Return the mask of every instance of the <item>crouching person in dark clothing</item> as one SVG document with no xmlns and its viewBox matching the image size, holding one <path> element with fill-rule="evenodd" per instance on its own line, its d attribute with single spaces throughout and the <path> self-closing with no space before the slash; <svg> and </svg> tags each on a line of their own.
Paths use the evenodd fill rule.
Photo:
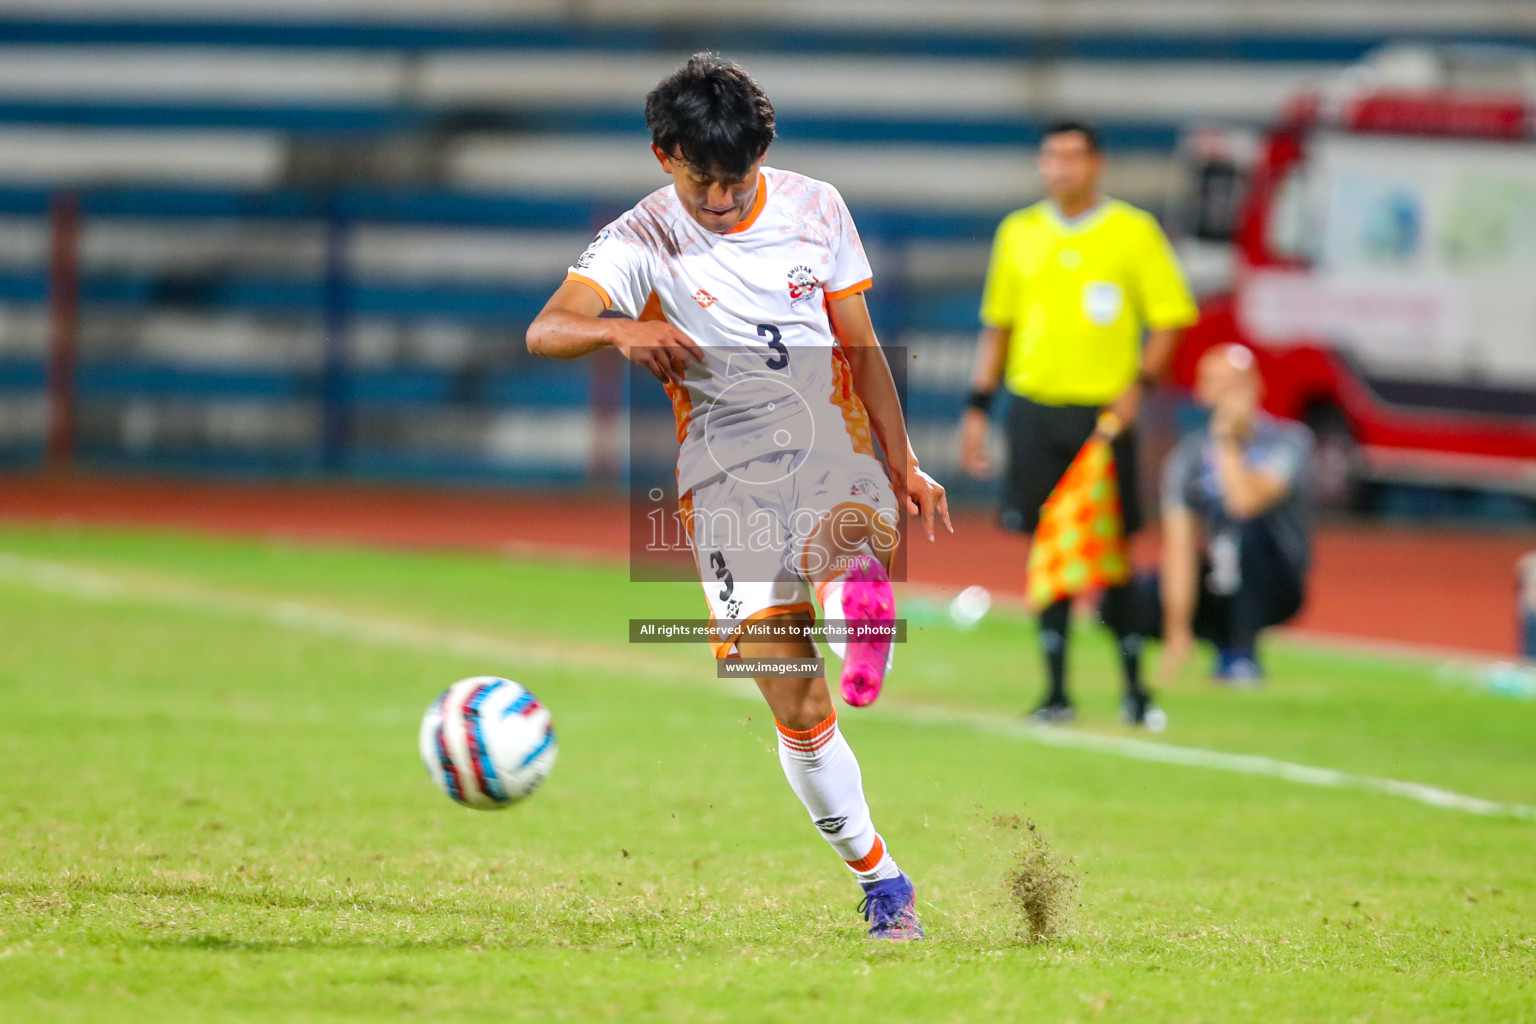
<svg viewBox="0 0 1536 1024">
<path fill-rule="evenodd" d="M 1312 433 L 1302 424 L 1273 418 L 1258 409 L 1263 387 L 1251 350 L 1239 345 L 1224 345 L 1208 351 L 1197 366 L 1196 399 L 1212 411 L 1208 426 L 1185 437 L 1166 461 L 1163 482 L 1161 577 L 1148 602 L 1160 605 L 1164 651 L 1163 674 L 1171 680 L 1179 675 L 1198 637 L 1216 646 L 1215 679 L 1237 685 L 1255 685 L 1263 679 L 1255 648 L 1260 631 L 1291 619 L 1302 606 L 1309 558 L 1308 473 L 1313 445 Z"/>
</svg>

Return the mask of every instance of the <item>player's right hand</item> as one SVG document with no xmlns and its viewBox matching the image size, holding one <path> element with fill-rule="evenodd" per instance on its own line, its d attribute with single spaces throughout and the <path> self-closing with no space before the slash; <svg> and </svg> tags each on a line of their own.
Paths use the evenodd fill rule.
<svg viewBox="0 0 1536 1024">
<path fill-rule="evenodd" d="M 665 321 L 614 321 L 614 346 L 631 362 L 647 369 L 662 382 L 682 385 L 689 364 L 704 362 L 702 350 L 694 341 Z"/>
<path fill-rule="evenodd" d="M 975 409 L 967 409 L 962 418 L 960 436 L 960 458 L 963 470 L 973 478 L 983 479 L 992 476 L 993 466 L 988 442 L 989 420 L 985 414 Z"/>
<path fill-rule="evenodd" d="M 953 534 L 954 530 L 948 510 L 945 489 L 917 466 L 915 458 L 909 455 L 908 472 L 892 479 L 893 488 L 906 507 L 909 515 L 921 516 L 928 541 L 935 541 L 935 519 L 941 520 L 949 533 Z"/>
</svg>

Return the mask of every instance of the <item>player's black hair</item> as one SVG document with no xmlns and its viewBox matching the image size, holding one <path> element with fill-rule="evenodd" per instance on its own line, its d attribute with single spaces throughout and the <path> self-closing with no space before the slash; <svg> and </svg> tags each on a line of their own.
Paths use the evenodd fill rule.
<svg viewBox="0 0 1536 1024">
<path fill-rule="evenodd" d="M 1099 134 L 1093 126 L 1085 122 L 1077 120 L 1066 119 L 1053 122 L 1047 125 L 1042 134 L 1042 140 L 1058 135 L 1072 133 L 1077 133 L 1082 135 L 1086 142 L 1090 153 L 1097 153 L 1101 151 Z"/>
<path fill-rule="evenodd" d="M 646 96 L 645 121 L 653 142 L 665 155 L 678 156 L 697 169 L 734 178 L 744 177 L 754 163 L 764 155 L 775 136 L 775 113 L 772 103 L 754 79 L 741 66 L 712 52 L 699 52 L 659 84 Z"/>
</svg>

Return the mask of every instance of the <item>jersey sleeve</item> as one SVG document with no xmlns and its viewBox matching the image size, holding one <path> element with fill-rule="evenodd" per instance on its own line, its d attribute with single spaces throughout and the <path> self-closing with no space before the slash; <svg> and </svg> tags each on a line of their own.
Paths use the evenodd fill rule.
<svg viewBox="0 0 1536 1024">
<path fill-rule="evenodd" d="M 638 319 L 653 289 L 654 261 L 651 252 L 638 238 L 628 223 L 628 214 L 605 227 L 569 269 L 567 280 L 579 281 L 593 288 L 603 297 L 607 307 Z"/>
<path fill-rule="evenodd" d="M 995 234 L 982 296 L 980 318 L 983 325 L 992 328 L 1008 328 L 1012 326 L 1019 307 L 1023 284 L 1013 252 L 1014 223 L 1011 217 L 1000 224 Z"/>
<path fill-rule="evenodd" d="M 1146 325 L 1153 330 L 1185 328 L 1198 320 L 1199 313 L 1175 254 L 1164 233 L 1154 219 L 1148 214 L 1145 218 L 1143 235 L 1133 270 L 1138 308 Z"/>
<path fill-rule="evenodd" d="M 872 284 L 872 271 L 863 245 L 852 216 L 840 194 L 832 188 L 835 224 L 832 242 L 833 247 L 831 272 L 828 280 L 823 283 L 823 294 L 827 300 L 832 301 L 867 290 Z"/>
</svg>

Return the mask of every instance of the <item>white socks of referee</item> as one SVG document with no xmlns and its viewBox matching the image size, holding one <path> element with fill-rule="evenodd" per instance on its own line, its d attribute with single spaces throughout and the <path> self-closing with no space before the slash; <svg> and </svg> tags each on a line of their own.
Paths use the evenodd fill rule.
<svg viewBox="0 0 1536 1024">
<path fill-rule="evenodd" d="M 810 730 L 796 731 L 777 723 L 779 760 L 789 782 L 822 835 L 853 870 L 859 882 L 866 884 L 898 876 L 900 871 L 873 826 L 863 791 L 861 773 L 856 757 L 838 729 L 835 712 Z"/>
</svg>

